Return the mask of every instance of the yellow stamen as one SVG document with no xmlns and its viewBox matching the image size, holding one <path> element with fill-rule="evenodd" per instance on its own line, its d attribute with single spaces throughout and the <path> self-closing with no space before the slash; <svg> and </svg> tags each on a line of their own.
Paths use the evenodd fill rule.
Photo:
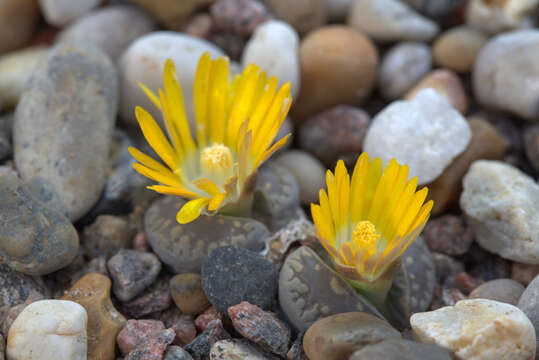
<svg viewBox="0 0 539 360">
<path fill-rule="evenodd" d="M 200 163 L 202 171 L 212 177 L 225 178 L 231 175 L 233 168 L 233 160 L 231 150 L 222 144 L 214 144 L 202 150 L 200 158 Z"/>
<path fill-rule="evenodd" d="M 371 255 L 376 251 L 376 247 L 377 239 L 382 237 L 376 233 L 376 229 L 372 222 L 368 221 L 360 221 L 356 226 L 353 232 L 353 239 L 355 243 L 365 250 Z"/>
</svg>

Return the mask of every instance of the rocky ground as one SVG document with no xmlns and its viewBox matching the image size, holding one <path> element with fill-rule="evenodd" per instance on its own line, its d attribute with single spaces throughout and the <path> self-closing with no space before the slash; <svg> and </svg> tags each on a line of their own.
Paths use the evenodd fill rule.
<svg viewBox="0 0 539 360">
<path fill-rule="evenodd" d="M 293 0 L 0 0 L 0 360 L 110 360 L 269 359 L 310 360 L 421 359 L 535 359 L 539 321 L 539 34 L 539 0 Z M 294 140 L 259 171 L 252 218 L 206 216 L 182 226 L 174 218 L 182 200 L 176 197 L 159 197 L 145 188 L 151 182 L 134 172 L 127 146 L 145 147 L 133 111 L 137 104 L 158 115 L 136 83 L 140 81 L 155 90 L 162 85 L 162 66 L 167 58 L 173 58 L 183 88 L 188 116 L 193 115 L 191 86 L 198 58 L 205 51 L 230 57 L 234 73 L 253 61 L 283 82 L 291 81 L 294 103 L 280 136 L 292 131 Z M 393 283 L 402 311 L 402 320 L 391 324 L 328 265 L 328 258 L 317 243 L 308 207 L 324 186 L 324 172 L 342 158 L 350 168 L 362 150 L 385 161 L 394 157 L 409 166 L 436 204 L 424 232 L 402 256 L 402 271 Z"/>
</svg>

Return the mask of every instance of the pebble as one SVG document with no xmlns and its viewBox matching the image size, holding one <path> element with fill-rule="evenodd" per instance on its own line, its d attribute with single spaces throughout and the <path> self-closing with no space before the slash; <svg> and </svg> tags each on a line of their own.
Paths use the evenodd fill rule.
<svg viewBox="0 0 539 360">
<path fill-rule="evenodd" d="M 163 355 L 168 345 L 171 344 L 175 336 L 174 330 L 170 329 L 166 329 L 157 332 L 152 336 L 145 339 L 133 350 L 125 357 L 125 360 L 163 360 Z"/>
<path fill-rule="evenodd" d="M 301 74 L 301 86 L 299 94 L 292 109 L 292 119 L 297 123 L 303 121 L 308 117 L 331 106 L 348 103 L 353 104 L 360 103 L 368 98 L 376 82 L 378 74 L 378 53 L 376 48 L 368 37 L 352 28 L 347 26 L 334 25 L 319 28 L 309 33 L 300 43 L 299 54 Z"/>
<path fill-rule="evenodd" d="M 334 22 L 344 22 L 346 19 L 354 0 L 326 0 L 326 10 L 327 16 L 329 21 Z"/>
<path fill-rule="evenodd" d="M 219 360 L 223 359 L 230 360 L 267 360 L 268 358 L 263 355 L 250 344 L 236 339 L 232 339 L 228 340 L 221 340 L 214 343 L 210 350 L 209 357 L 210 360 Z"/>
<path fill-rule="evenodd" d="M 260 346 L 263 349 L 284 357 L 288 352 L 291 335 L 289 327 L 272 313 L 266 312 L 257 306 L 244 301 L 237 305 L 228 308 L 228 314 L 236 331 L 245 338 Z"/>
<path fill-rule="evenodd" d="M 435 268 L 436 279 L 438 284 L 443 284 L 446 279 L 464 271 L 464 264 L 460 261 L 450 256 L 436 252 L 432 252 L 432 257 Z"/>
<path fill-rule="evenodd" d="M 176 334 L 173 344 L 180 346 L 184 346 L 191 341 L 196 337 L 197 333 L 193 319 L 193 316 L 189 315 L 182 314 L 180 310 L 175 307 L 171 307 L 171 308 L 162 312 L 160 318 L 165 324 L 166 327 L 174 330 Z"/>
<path fill-rule="evenodd" d="M 281 269 L 279 280 L 279 303 L 289 323 L 299 331 L 305 330 L 317 320 L 335 314 L 345 312 L 360 311 L 382 317 L 375 307 L 359 294 L 337 273 L 327 265 L 323 261 L 309 246 L 302 246 L 288 255 Z"/>
<path fill-rule="evenodd" d="M 207 309 L 195 319 L 195 325 L 197 329 L 199 332 L 203 332 L 210 322 L 217 320 L 223 321 L 224 317 L 223 313 L 219 312 L 214 306 L 212 306 Z"/>
<path fill-rule="evenodd" d="M 211 349 L 213 345 L 217 342 L 221 340 L 231 339 L 230 334 L 224 329 L 221 320 L 216 320 L 211 322 L 210 322 L 204 331 L 188 344 L 183 348 L 190 353 L 194 360 L 200 360 L 207 359 Z"/>
<path fill-rule="evenodd" d="M 172 0 L 128 0 L 133 4 L 137 5 L 148 12 L 156 18 L 169 29 L 177 31 L 181 30 L 184 25 L 191 16 L 193 14 L 199 9 L 206 7 L 216 0 L 184 0 L 180 1 Z"/>
<path fill-rule="evenodd" d="M 349 312 L 326 317 L 317 321 L 311 325 L 305 334 L 303 341 L 305 353 L 310 360 L 340 360 L 348 358 L 353 352 L 367 345 L 376 343 L 384 340 L 396 338 L 401 338 L 401 334 L 384 321 L 378 318 L 368 314 L 360 312 Z"/>
<path fill-rule="evenodd" d="M 388 339 L 372 345 L 368 345 L 359 350 L 354 352 L 347 360 L 415 360 L 419 359 L 426 360 L 451 360 L 451 357 L 446 350 L 438 346 L 431 344 L 425 344 L 413 341 L 402 339 Z"/>
<path fill-rule="evenodd" d="M 10 309 L 19 304 L 28 303 L 45 298 L 47 295 L 47 290 L 41 282 L 41 279 L 36 277 L 32 277 L 13 270 L 4 264 L 0 264 L 0 289 L 4 289 L 0 293 L 0 318 L 2 318 Z"/>
<path fill-rule="evenodd" d="M 91 273 L 86 275 L 71 287 L 66 294 L 59 300 L 69 300 L 77 303 L 84 307 L 88 316 L 87 333 L 88 358 L 92 360 L 107 360 L 115 358 L 115 348 L 116 338 L 121 329 L 125 326 L 126 320 L 124 316 L 115 309 L 111 301 L 110 295 L 111 281 L 107 276 L 97 273 Z"/>
<path fill-rule="evenodd" d="M 526 286 L 539 274 L 539 265 L 535 265 L 523 264 L 517 262 L 513 262 L 511 270 L 511 278 L 516 281 L 517 281 Z"/>
<path fill-rule="evenodd" d="M 127 220 L 121 217 L 112 215 L 99 215 L 92 225 L 84 228 L 81 240 L 82 245 L 85 251 L 85 255 L 92 259 L 100 256 L 111 257 L 121 249 L 130 247 L 132 236 Z"/>
<path fill-rule="evenodd" d="M 539 1 L 535 0 L 524 1 L 520 0 L 508 0 L 500 2 L 490 2 L 482 0 L 470 0 L 466 10 L 466 24 L 470 26 L 478 29 L 485 33 L 490 35 L 509 30 L 524 28 L 533 27 L 534 23 L 534 13 L 537 8 Z"/>
<path fill-rule="evenodd" d="M 532 359 L 535 355 L 535 332 L 533 326 L 524 313 L 515 306 L 491 300 L 482 299 L 460 300 L 455 306 L 445 307 L 435 311 L 415 314 L 410 319 L 412 329 L 422 342 L 433 343 L 449 350 L 459 359 L 487 359 L 491 360 L 504 359 Z"/>
<path fill-rule="evenodd" d="M 285 168 L 293 174 L 296 179 L 299 186 L 300 203 L 303 205 L 308 206 L 318 200 L 318 194 L 320 190 L 325 187 L 325 168 L 317 158 L 306 152 L 299 150 L 290 150 L 281 155 L 274 160 L 276 164 Z"/>
<path fill-rule="evenodd" d="M 244 68 L 250 64 L 256 64 L 270 76 L 274 76 L 279 80 L 278 85 L 281 86 L 285 83 L 291 82 L 291 95 L 294 100 L 298 93 L 300 86 L 300 73 L 298 53 L 299 41 L 299 37 L 295 30 L 288 24 L 281 21 L 269 20 L 259 25 L 256 29 L 246 45 L 241 59 L 241 63 Z"/>
<path fill-rule="evenodd" d="M 404 95 L 404 100 L 410 100 L 423 90 L 427 88 L 431 88 L 447 99 L 450 104 L 462 114 L 466 114 L 468 107 L 468 99 L 463 85 L 458 75 L 449 70 L 441 69 L 437 69 L 428 74 Z"/>
<path fill-rule="evenodd" d="M 122 249 L 106 263 L 113 282 L 113 290 L 116 297 L 122 301 L 128 301 L 133 299 L 156 280 L 161 268 L 161 264 L 158 258 L 152 253 L 139 252 L 132 250 Z"/>
<path fill-rule="evenodd" d="M 370 121 L 369 115 L 362 109 L 347 105 L 338 105 L 316 114 L 300 125 L 298 139 L 300 148 L 312 154 L 322 161 L 325 166 L 332 169 L 339 158 L 356 158 L 361 152 L 363 148 L 363 141 L 367 131 Z"/>
<path fill-rule="evenodd" d="M 128 302 L 124 302 L 122 308 L 126 314 L 133 318 L 139 318 L 168 309 L 172 303 L 172 298 L 169 289 L 169 281 L 168 277 L 163 277 L 154 282 L 154 283 L 144 290 L 143 294 Z"/>
<path fill-rule="evenodd" d="M 205 260 L 202 266 L 202 287 L 208 299 L 216 309 L 225 313 L 229 307 L 245 301 L 268 310 L 273 304 L 277 291 L 277 285 L 278 273 L 276 268 L 261 255 L 242 248 L 227 246 L 214 249 Z"/>
<path fill-rule="evenodd" d="M 524 145 L 525 153 L 528 159 L 536 171 L 539 171 L 539 125 L 536 125 L 529 127 L 524 131 L 523 136 Z"/>
<path fill-rule="evenodd" d="M 44 57 L 48 50 L 46 46 L 34 46 L 5 54 L 0 57 L 0 97 L 2 100 L 2 106 L 4 110 L 12 108 L 16 106 L 23 92 L 32 72 L 39 61 Z"/>
<path fill-rule="evenodd" d="M 213 33 L 220 32 L 224 32 L 239 36 L 251 36 L 258 26 L 267 21 L 273 18 L 263 3 L 256 0 L 217 0 L 211 5 L 210 10 L 211 17 L 210 20 Z M 201 14 L 195 16 L 200 18 Z M 278 49 L 282 51 L 287 49 Z"/>
<path fill-rule="evenodd" d="M 0 360 L 5 360 L 5 342 L 4 337 L 1 333 L 0 335 Z"/>
<path fill-rule="evenodd" d="M 75 302 L 62 300 L 41 300 L 28 305 L 19 315 L 10 328 L 7 341 L 7 359 L 12 360 L 47 360 L 54 359 L 85 360 L 87 356 L 87 336 L 86 327 L 88 318 L 85 309 Z"/>
<path fill-rule="evenodd" d="M 465 119 L 449 104 L 445 98 L 432 89 L 424 89 L 410 101 L 396 101 L 392 103 L 383 110 L 374 118 L 364 141 L 364 149 L 372 157 L 380 157 L 385 165 L 390 159 L 395 158 L 400 164 L 408 164 L 410 168 L 410 177 L 418 176 L 418 184 L 426 184 L 436 179 L 451 162 L 454 158 L 465 150 L 471 138 L 471 130 Z"/>
<path fill-rule="evenodd" d="M 424 238 L 431 250 L 449 255 L 463 255 L 468 251 L 473 241 L 473 234 L 471 229 L 460 216 L 447 214 L 429 221 L 425 227 L 423 233 Z"/>
<path fill-rule="evenodd" d="M 192 360 L 191 356 L 187 351 L 183 350 L 180 346 L 179 346 L 172 345 L 168 346 L 164 354 L 163 359 L 164 360 Z"/>
<path fill-rule="evenodd" d="M 171 295 L 176 305 L 183 313 L 191 315 L 196 315 L 201 313 L 211 305 L 203 291 L 200 274 L 186 273 L 182 273 L 174 276 L 170 281 L 170 289 Z"/>
<path fill-rule="evenodd" d="M 376 41 L 383 42 L 399 41 L 403 40 L 427 42 L 436 36 L 439 31 L 439 25 L 417 13 L 405 3 L 397 0 L 358 0 L 352 6 L 348 19 L 348 23 L 359 30 L 364 32 Z"/>
<path fill-rule="evenodd" d="M 396 99 L 402 96 L 430 70 L 432 65 L 432 60 L 430 48 L 425 44 L 417 42 L 401 42 L 391 48 L 384 56 L 381 63 L 378 85 L 381 93 L 386 99 L 391 100 Z"/>
<path fill-rule="evenodd" d="M 479 103 L 487 107 L 510 112 L 529 120 L 539 121 L 539 113 L 536 105 L 539 100 L 539 88 L 535 85 L 539 78 L 539 65 L 536 61 L 536 54 L 539 50 L 539 30 L 523 30 L 500 34 L 494 37 L 482 48 L 477 57 L 472 75 L 474 94 Z"/>
<path fill-rule="evenodd" d="M 536 276 L 534 280 L 530 283 L 522 294 L 518 302 L 517 307 L 526 315 L 533 325 L 535 329 L 536 337 L 536 357 L 539 352 L 539 342 L 537 338 L 537 334 L 539 334 L 539 292 L 539 276 Z"/>
<path fill-rule="evenodd" d="M 0 240 L 0 261 L 17 271 L 30 275 L 38 276 L 48 274 L 60 269 L 71 263 L 78 253 L 79 245 L 79 238 L 76 230 L 67 218 L 47 207 L 35 198 L 35 194 L 14 175 L 10 174 L 0 174 L 0 181 Z"/>
<path fill-rule="evenodd" d="M 57 27 L 63 27 L 86 14 L 87 13 L 98 6 L 103 0 L 80 0 L 75 2 L 68 0 L 38 0 L 40 5 L 41 11 L 47 23 Z"/>
<path fill-rule="evenodd" d="M 432 46 L 432 52 L 435 63 L 440 66 L 460 73 L 469 73 L 472 69 L 476 58 L 480 50 L 488 42 L 488 37 L 481 32 L 471 27 L 464 25 L 451 28 L 442 33 L 435 41 Z"/>
<path fill-rule="evenodd" d="M 539 264 L 539 186 L 533 179 L 512 166 L 498 161 L 479 160 L 473 163 L 463 180 L 463 190 L 460 200 L 460 206 L 467 217 L 468 221 L 474 232 L 477 241 L 483 248 L 504 258 L 529 264 Z"/>
<path fill-rule="evenodd" d="M 42 181 L 46 188 L 57 195 L 63 206 L 58 211 L 66 212 L 70 220 L 74 221 L 82 217 L 97 201 L 105 184 L 108 156 L 117 108 L 117 84 L 115 68 L 106 55 L 92 47 L 72 44 L 58 44 L 50 50 L 34 71 L 17 107 L 13 132 L 15 163 L 24 181 L 37 180 Z"/>
<path fill-rule="evenodd" d="M 39 21 L 39 8 L 36 0 L 3 0 L 0 9 L 0 53 L 3 53 L 14 50 L 23 46 L 30 40 Z"/>
<path fill-rule="evenodd" d="M 57 41 L 63 41 L 82 42 L 91 44 L 99 48 L 109 55 L 112 60 L 116 62 L 127 47 L 136 39 L 156 29 L 155 21 L 147 14 L 131 6 L 120 5 L 118 6 L 110 6 L 99 9 L 89 13 L 75 21 L 63 30 L 56 38 Z"/>
<path fill-rule="evenodd" d="M 480 159 L 498 160 L 502 159 L 506 150 L 506 142 L 502 135 L 490 122 L 479 116 L 471 116 L 467 118 L 471 131 L 472 137 L 464 152 L 457 156 L 435 181 L 429 184 L 429 197 L 434 200 L 433 215 L 437 215 L 442 213 L 451 205 L 458 202 L 462 189 L 462 179 L 473 162 Z"/>
<path fill-rule="evenodd" d="M 423 0 L 406 0 L 406 2 L 422 13 L 423 13 L 430 17 L 438 17 L 450 14 L 452 12 L 458 8 L 462 4 L 466 2 L 463 0 L 441 0 L 437 1 Z"/>
<path fill-rule="evenodd" d="M 147 338 L 155 336 L 160 331 L 165 329 L 164 325 L 161 321 L 155 320 L 134 320 L 132 319 L 127 321 L 126 326 L 117 334 L 116 340 L 121 354 L 125 356 L 132 351 Z"/>
<path fill-rule="evenodd" d="M 266 5 L 272 10 L 276 17 L 294 27 L 300 34 L 304 34 L 312 30 L 319 28 L 325 24 L 327 15 L 326 8 L 326 0 L 297 0 L 292 3 L 285 0 L 265 0 Z"/>
<path fill-rule="evenodd" d="M 239 218 L 216 215 L 212 216 L 201 215 L 197 220 L 187 224 L 178 224 L 176 220 L 176 213 L 185 202 L 178 197 L 168 196 L 156 200 L 145 213 L 144 226 L 150 245 L 161 261 L 169 267 L 173 273 L 199 273 L 204 259 L 215 248 L 228 245 L 245 247 L 250 250 L 259 252 L 266 248 L 265 240 L 269 235 L 269 231 L 261 222 L 248 218 Z"/>
<path fill-rule="evenodd" d="M 179 33 L 163 31 L 156 31 L 139 38 L 130 45 L 123 54 L 119 62 L 120 94 L 120 107 L 119 112 L 121 119 L 128 124 L 138 126 L 134 113 L 135 106 L 140 106 L 147 110 L 157 119 L 161 119 L 161 114 L 140 88 L 137 83 L 142 83 L 157 94 L 158 89 L 163 87 L 162 70 L 166 60 L 170 58 L 174 61 L 177 70 L 177 75 L 182 87 L 185 108 L 188 119 L 194 122 L 193 96 L 192 87 L 196 68 L 199 58 L 204 52 L 209 51 L 213 58 L 224 55 L 222 50 L 205 40 Z M 184 2 L 178 2 L 180 8 Z M 169 12 L 174 13 L 172 7 Z"/>
<path fill-rule="evenodd" d="M 522 293 L 523 293 L 525 289 L 523 285 L 511 279 L 495 279 L 482 284 L 477 287 L 469 294 L 469 298 L 474 299 L 480 298 L 485 299 L 493 300 L 510 304 L 516 306 Z"/>
</svg>

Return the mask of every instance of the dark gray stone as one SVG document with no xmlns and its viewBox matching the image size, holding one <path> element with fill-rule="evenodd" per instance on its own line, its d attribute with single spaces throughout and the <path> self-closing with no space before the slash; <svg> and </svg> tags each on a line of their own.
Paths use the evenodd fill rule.
<svg viewBox="0 0 539 360">
<path fill-rule="evenodd" d="M 527 287 L 521 296 L 518 302 L 517 307 L 524 312 L 526 316 L 530 319 L 535 329 L 537 346 L 536 359 L 539 359 L 539 276 L 538 274 Z"/>
<path fill-rule="evenodd" d="M 6 265 L 0 264 L 0 318 L 2 318 L 9 309 L 17 305 L 22 304 L 26 301 L 40 300 L 46 298 L 47 294 L 47 291 L 44 286 L 40 283 L 38 278 L 34 278 L 15 271 L 11 269 Z"/>
<path fill-rule="evenodd" d="M 130 317 L 137 319 L 169 309 L 172 303 L 172 299 L 169 288 L 169 278 L 165 276 L 165 277 L 159 279 L 143 291 L 142 295 L 128 302 L 124 302 L 122 308 L 123 312 Z"/>
<path fill-rule="evenodd" d="M 230 339 L 231 338 L 227 331 L 223 328 L 221 320 L 214 320 L 207 325 L 206 329 L 188 344 L 183 348 L 190 353 L 194 360 L 199 360 L 208 359 L 209 354 L 211 349 L 214 344 L 220 340 Z"/>
<path fill-rule="evenodd" d="M 451 360 L 451 357 L 445 349 L 432 344 L 425 344 L 402 339 L 388 339 L 373 345 L 369 345 L 353 353 L 348 360 L 415 360 L 419 359 L 424 360 Z"/>
<path fill-rule="evenodd" d="M 102 215 L 97 217 L 94 223 L 89 226 L 85 227 L 83 233 L 81 241 L 86 256 L 91 259 L 101 256 L 109 258 L 122 249 L 131 247 L 132 237 L 132 233 L 129 227 L 127 220 L 121 217 L 110 215 Z"/>
<path fill-rule="evenodd" d="M 462 0 L 438 0 L 434 1 L 430 0 L 406 0 L 407 2 L 419 11 L 430 17 L 437 17 L 449 14 L 465 2 Z"/>
<path fill-rule="evenodd" d="M 169 345 L 164 353 L 163 360 L 193 360 L 192 356 L 186 351 L 184 350 L 179 346 L 173 345 Z"/>
<path fill-rule="evenodd" d="M 511 279 L 495 279 L 482 284 L 477 287 L 469 294 L 469 298 L 479 298 L 493 300 L 507 303 L 516 306 L 521 296 L 525 289 L 523 285 Z"/>
</svg>

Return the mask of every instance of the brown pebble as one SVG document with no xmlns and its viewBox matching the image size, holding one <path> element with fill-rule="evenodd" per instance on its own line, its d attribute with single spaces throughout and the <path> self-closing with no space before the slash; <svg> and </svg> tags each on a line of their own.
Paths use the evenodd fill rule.
<svg viewBox="0 0 539 360">
<path fill-rule="evenodd" d="M 471 229 L 465 222 L 463 218 L 453 215 L 444 215 L 440 217 L 429 221 L 425 227 L 423 234 L 425 240 L 430 249 L 430 250 L 450 255 L 461 255 L 467 252 L 473 241 L 473 234 Z"/>
<path fill-rule="evenodd" d="M 170 281 L 170 290 L 172 298 L 177 306 L 183 313 L 191 315 L 197 315 L 201 313 L 211 305 L 204 293 L 202 287 L 200 274 L 188 273 L 184 273 L 173 276 Z"/>
<path fill-rule="evenodd" d="M 195 319 L 195 325 L 196 327 L 199 332 L 203 332 L 207 326 L 210 322 L 216 320 L 220 320 L 222 321 L 224 317 L 222 313 L 221 313 L 215 309 L 216 308 L 212 306 L 207 309 Z"/>
<path fill-rule="evenodd" d="M 147 338 L 152 336 L 160 331 L 165 329 L 163 322 L 156 320 L 134 320 L 132 319 L 127 321 L 125 326 L 118 334 L 116 339 L 119 348 L 122 354 L 126 355 L 132 351 L 142 342 Z"/>
</svg>

